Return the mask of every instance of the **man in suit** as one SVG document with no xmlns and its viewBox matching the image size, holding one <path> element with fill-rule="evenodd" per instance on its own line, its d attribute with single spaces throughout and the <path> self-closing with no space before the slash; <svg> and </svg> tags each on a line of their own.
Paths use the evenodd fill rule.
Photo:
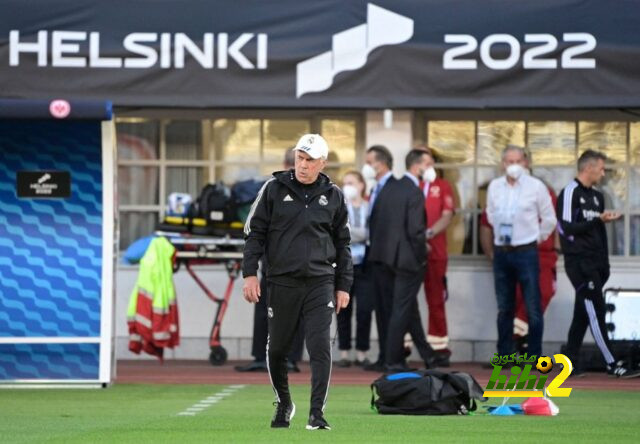
<svg viewBox="0 0 640 444">
<path fill-rule="evenodd" d="M 413 150 L 407 155 L 406 164 L 408 171 L 402 179 L 398 180 L 391 173 L 393 159 L 387 147 L 377 145 L 367 149 L 366 162 L 376 173 L 377 184 L 373 189 L 370 200 L 369 233 L 370 242 L 368 256 L 374 271 L 376 322 L 378 326 L 380 349 L 379 360 L 368 369 L 393 371 L 405 369 L 403 337 L 406 332 L 410 333 L 427 368 L 433 360 L 433 351 L 427 343 L 418 310 L 417 296 L 424 274 L 426 262 L 426 216 L 424 208 L 424 199 L 419 187 L 419 181 L 426 168 L 426 154 L 420 150 Z"/>
</svg>

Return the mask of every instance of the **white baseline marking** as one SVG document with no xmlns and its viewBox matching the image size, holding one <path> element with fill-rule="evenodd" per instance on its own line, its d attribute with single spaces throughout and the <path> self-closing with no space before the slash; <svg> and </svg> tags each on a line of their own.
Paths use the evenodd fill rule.
<svg viewBox="0 0 640 444">
<path fill-rule="evenodd" d="M 236 392 L 236 391 L 245 387 L 245 385 L 232 385 L 225 388 L 219 392 L 215 394 L 197 402 L 183 411 L 176 414 L 179 416 L 194 416 L 205 409 L 210 407 Z"/>
</svg>

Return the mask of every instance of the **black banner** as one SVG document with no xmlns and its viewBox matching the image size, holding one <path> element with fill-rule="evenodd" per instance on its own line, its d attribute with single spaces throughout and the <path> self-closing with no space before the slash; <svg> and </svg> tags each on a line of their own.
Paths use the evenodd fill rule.
<svg viewBox="0 0 640 444">
<path fill-rule="evenodd" d="M 69 198 L 71 194 L 71 177 L 69 171 L 18 171 L 16 175 L 16 180 L 17 196 L 20 198 Z"/>
<path fill-rule="evenodd" d="M 530 1 L 494 0 L 346 0 L 247 0 L 239 1 L 203 0 L 121 0 L 103 1 L 47 0 L 0 0 L 0 98 L 111 100 L 115 106 L 317 108 L 575 108 L 640 107 L 640 0 L 547 0 Z"/>
</svg>

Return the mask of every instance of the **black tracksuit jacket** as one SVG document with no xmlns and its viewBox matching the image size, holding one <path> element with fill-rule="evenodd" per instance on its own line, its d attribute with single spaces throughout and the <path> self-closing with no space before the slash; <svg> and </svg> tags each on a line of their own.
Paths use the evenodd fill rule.
<svg viewBox="0 0 640 444">
<path fill-rule="evenodd" d="M 609 262 L 608 257 L 607 235 L 604 222 L 600 219 L 600 215 L 604 210 L 605 206 L 603 194 L 592 187 L 588 188 L 583 185 L 575 178 L 571 183 L 564 188 L 558 197 L 556 209 L 562 250 L 565 257 L 565 262 L 572 263 L 579 261 L 587 260 L 608 266 Z"/>
<path fill-rule="evenodd" d="M 244 277 L 257 275 L 259 259 L 266 253 L 267 264 L 266 279 L 281 285 L 295 286 L 310 278 L 335 278 L 335 290 L 349 292 L 353 281 L 353 269 L 350 248 L 350 236 L 348 222 L 348 212 L 342 192 L 326 175 L 321 174 L 313 185 L 304 185 L 296 180 L 294 169 L 274 173 L 272 178 L 265 183 L 251 208 L 245 227 L 245 239 L 243 273 Z"/>
</svg>

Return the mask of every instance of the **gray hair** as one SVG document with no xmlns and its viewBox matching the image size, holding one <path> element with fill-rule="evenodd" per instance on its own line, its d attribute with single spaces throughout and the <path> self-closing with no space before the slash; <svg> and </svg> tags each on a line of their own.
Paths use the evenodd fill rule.
<svg viewBox="0 0 640 444">
<path fill-rule="evenodd" d="M 517 145 L 512 144 L 508 144 L 503 150 L 502 153 L 501 158 L 503 161 L 506 155 L 509 151 L 514 151 L 518 152 L 522 155 L 524 159 L 528 159 L 527 150 L 526 152 L 525 148 Z"/>
</svg>

